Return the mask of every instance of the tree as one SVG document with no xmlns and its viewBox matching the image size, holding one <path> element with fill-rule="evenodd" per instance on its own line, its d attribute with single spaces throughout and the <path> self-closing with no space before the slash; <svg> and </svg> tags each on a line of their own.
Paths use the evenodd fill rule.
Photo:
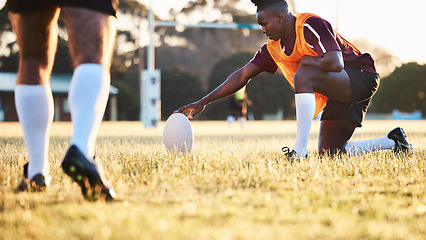
<svg viewBox="0 0 426 240">
<path fill-rule="evenodd" d="M 167 27 L 157 27 L 156 31 L 159 35 L 160 45 L 156 49 L 156 66 L 163 70 L 168 68 L 183 67 L 189 70 L 200 77 L 204 90 L 207 90 L 208 80 L 208 75 L 216 62 L 226 56 L 241 51 L 249 51 L 256 52 L 260 47 L 267 40 L 260 30 L 235 29 L 210 29 L 190 28 L 178 29 Z M 239 9 L 236 4 L 241 0 L 220 0 L 216 1 L 210 0 L 201 0 L 197 1 L 189 2 L 187 6 L 179 12 L 173 11 L 171 13 L 174 20 L 181 21 L 193 21 L 191 17 L 201 16 L 196 21 L 220 22 L 224 23 L 228 22 L 247 23 L 257 24 L 255 12 L 248 13 L 243 9 Z M 217 13 L 217 19 L 207 19 L 203 17 L 214 11 Z"/>
<path fill-rule="evenodd" d="M 168 70 L 161 71 L 161 112 L 162 120 L 166 120 L 171 113 L 175 110 L 184 105 L 197 100 L 204 95 L 201 84 L 198 77 L 192 73 L 181 67 L 176 68 Z"/>
<path fill-rule="evenodd" d="M 0 67 L 0 71 L 17 71 L 18 67 L 19 59 L 18 53 L 15 46 L 14 49 L 14 42 L 16 42 L 16 38 L 13 32 L 12 33 L 12 28 L 8 16 L 8 11 L 6 5 L 0 10 Z"/>
<path fill-rule="evenodd" d="M 284 78 L 284 76 L 279 73 L 275 74 L 263 73 L 250 81 L 246 89 L 249 99 L 251 99 L 253 103 L 249 108 L 249 112 L 254 114 L 255 119 L 262 119 L 264 114 L 271 114 L 275 113 L 280 109 L 285 110 L 285 118 L 294 118 L 294 91 Z M 209 80 L 209 90 L 212 90 L 218 86 L 231 74 L 238 69 L 242 67 L 253 58 L 253 54 L 250 52 L 239 52 L 218 61 L 211 72 Z M 228 102 L 226 98 L 209 105 L 204 114 L 207 118 L 212 119 L 221 120 L 225 119 L 228 114 Z"/>
<path fill-rule="evenodd" d="M 414 62 L 404 64 L 400 67 L 396 68 L 394 72 L 387 77 L 382 79 L 380 86 L 376 95 L 373 97 L 371 110 L 377 112 L 388 113 L 395 109 L 405 112 L 410 112 L 419 110 L 426 114 L 426 65 L 420 65 Z"/>
<path fill-rule="evenodd" d="M 137 89 L 135 89 L 131 87 L 123 81 L 114 81 L 113 84 L 115 87 L 119 89 L 119 93 L 117 97 L 117 108 L 119 109 L 118 113 L 117 120 L 138 120 L 140 114 L 138 93 Z"/>
</svg>

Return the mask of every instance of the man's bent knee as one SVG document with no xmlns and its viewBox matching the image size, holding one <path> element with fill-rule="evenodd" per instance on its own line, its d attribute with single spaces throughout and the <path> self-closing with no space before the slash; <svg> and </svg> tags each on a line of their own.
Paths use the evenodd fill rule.
<svg viewBox="0 0 426 240">
<path fill-rule="evenodd" d="M 294 76 L 294 83 L 295 91 L 296 93 L 300 93 L 313 92 L 313 87 L 315 79 L 315 77 L 318 73 L 318 69 L 314 67 L 303 67 L 296 71 L 296 72 Z"/>
<path fill-rule="evenodd" d="M 346 153 L 345 147 L 346 143 L 345 142 L 344 146 L 340 145 L 341 146 L 333 145 L 321 145 L 318 147 L 318 151 L 320 155 L 328 155 L 333 156 L 337 154 Z"/>
</svg>

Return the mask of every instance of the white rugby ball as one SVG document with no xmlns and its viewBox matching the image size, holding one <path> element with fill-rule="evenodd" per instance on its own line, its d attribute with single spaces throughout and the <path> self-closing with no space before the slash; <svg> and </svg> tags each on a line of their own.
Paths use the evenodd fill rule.
<svg viewBox="0 0 426 240">
<path fill-rule="evenodd" d="M 187 153 L 191 151 L 193 147 L 194 141 L 194 136 L 191 124 L 187 117 L 181 113 L 174 113 L 170 115 L 165 124 L 163 131 L 163 141 L 165 146 L 170 152 L 175 153 Z"/>
</svg>

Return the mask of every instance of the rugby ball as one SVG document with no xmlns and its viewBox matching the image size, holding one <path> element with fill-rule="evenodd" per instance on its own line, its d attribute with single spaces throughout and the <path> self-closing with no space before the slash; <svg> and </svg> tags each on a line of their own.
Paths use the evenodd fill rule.
<svg viewBox="0 0 426 240">
<path fill-rule="evenodd" d="M 180 113 L 174 113 L 170 115 L 165 124 L 163 131 L 163 141 L 166 148 L 169 152 L 174 153 L 186 153 L 191 152 L 194 142 L 194 137 L 192 127 L 190 122 L 184 114 Z"/>
</svg>

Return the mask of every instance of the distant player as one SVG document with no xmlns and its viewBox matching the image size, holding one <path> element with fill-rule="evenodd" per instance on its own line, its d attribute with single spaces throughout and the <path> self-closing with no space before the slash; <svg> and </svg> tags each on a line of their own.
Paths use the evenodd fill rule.
<svg viewBox="0 0 426 240">
<path fill-rule="evenodd" d="M 379 85 L 379 76 L 376 71 L 372 57 L 366 53 L 361 53 L 357 48 L 335 32 L 330 23 L 320 17 L 310 13 L 302 13 L 296 16 L 289 12 L 287 2 L 283 0 L 251 0 L 257 7 L 257 20 L 268 40 L 249 63 L 229 76 L 227 80 L 206 96 L 198 101 L 182 107 L 175 111 L 180 112 L 187 111 L 190 118 L 203 111 L 206 105 L 231 94 L 247 84 L 249 80 L 266 71 L 273 73 L 279 68 L 288 81 L 295 88 L 295 95 L 297 126 L 297 135 L 293 149 L 286 147 L 282 148 L 291 162 L 296 158 L 302 159 L 306 157 L 309 134 L 313 118 L 322 110 L 318 149 L 320 154 L 328 153 L 332 154 L 345 152 L 352 155 L 379 149 L 392 149 L 396 152 L 408 152 L 412 150 L 412 146 L 407 140 L 406 135 L 402 128 L 395 128 L 386 136 L 376 139 L 360 141 L 349 141 L 356 128 L 361 126 L 369 104 Z"/>
<path fill-rule="evenodd" d="M 95 0 L 91 1 L 75 0 L 47 0 L 43 1 L 25 0 L 8 0 L 9 17 L 20 49 L 20 61 L 15 96 L 16 108 L 23 131 L 25 144 L 28 152 L 28 162 L 24 167 L 24 176 L 15 191 L 43 191 L 48 187 L 50 178 L 49 174 L 48 147 L 50 130 L 54 114 L 54 107 L 52 93 L 50 87 L 50 78 L 57 46 L 58 32 L 58 26 L 57 22 L 61 11 L 66 24 L 70 51 L 74 66 L 74 70 L 68 95 L 68 100 L 73 126 L 71 145 L 64 157 L 62 164 L 63 171 L 80 185 L 82 194 L 87 200 L 94 201 L 100 199 L 113 200 L 115 193 L 104 176 L 100 163 L 94 159 L 96 137 L 103 117 L 109 94 L 110 84 L 110 69 L 116 33 L 116 12 L 118 5 L 118 0 Z"/>
<path fill-rule="evenodd" d="M 248 105 L 251 105 L 251 102 L 247 95 L 246 88 L 245 86 L 239 90 L 232 95 L 228 97 L 229 99 L 229 114 L 227 118 L 227 123 L 228 121 L 229 126 L 231 126 L 233 122 L 237 119 L 241 126 L 241 128 L 243 128 L 246 120 L 247 118 L 247 113 Z"/>
</svg>

